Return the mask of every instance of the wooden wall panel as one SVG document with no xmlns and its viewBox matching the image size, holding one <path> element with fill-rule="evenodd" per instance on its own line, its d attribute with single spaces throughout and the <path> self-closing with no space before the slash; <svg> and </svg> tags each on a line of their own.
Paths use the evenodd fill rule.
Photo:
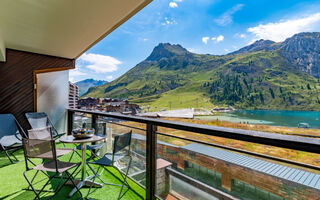
<svg viewBox="0 0 320 200">
<path fill-rule="evenodd" d="M 29 128 L 29 126 L 25 118 L 24 114 L 27 112 L 34 112 L 34 86 L 33 73 L 34 71 L 50 69 L 51 70 L 62 70 L 71 69 L 75 67 L 74 60 L 72 59 L 61 58 L 50 56 L 15 50 L 7 49 L 6 52 L 6 62 L 0 62 L 0 113 L 13 113 L 25 130 Z"/>
</svg>

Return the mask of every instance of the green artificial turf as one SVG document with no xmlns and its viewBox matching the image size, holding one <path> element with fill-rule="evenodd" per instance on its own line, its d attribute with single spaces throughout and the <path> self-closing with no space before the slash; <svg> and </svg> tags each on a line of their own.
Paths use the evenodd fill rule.
<svg viewBox="0 0 320 200">
<path fill-rule="evenodd" d="M 24 190 L 27 188 L 28 184 L 23 175 L 23 173 L 25 170 L 25 164 L 24 160 L 23 151 L 21 150 L 15 153 L 15 154 L 21 162 L 15 164 L 11 164 L 7 158 L 4 153 L 0 153 L 0 200 L 4 200 L 15 199 L 19 200 L 22 199 L 26 200 L 30 199 L 34 199 L 35 195 L 32 191 Z M 101 188 L 91 190 L 90 199 L 95 199 L 108 200 L 117 199 L 118 195 L 120 191 L 120 187 L 115 186 L 103 185 L 103 187 Z M 123 192 L 124 194 L 121 199 L 126 200 L 135 200 L 144 199 L 145 195 L 145 190 L 130 180 L 128 181 L 131 187 L 131 189 L 124 188 Z M 122 177 L 117 170 L 108 167 L 108 171 L 104 170 L 102 177 L 104 181 L 116 184 L 121 184 Z M 72 186 L 64 186 L 62 190 L 52 199 L 67 199 L 68 193 L 72 190 Z M 35 181 L 36 182 L 35 187 L 39 190 L 47 180 L 45 175 L 39 173 Z M 54 186 L 57 186 L 57 182 L 60 180 L 52 181 L 46 189 L 50 189 Z M 41 198 L 47 199 L 54 193 L 42 193 Z M 80 157 L 75 154 L 71 162 L 80 162 Z M 82 188 L 81 191 L 84 198 L 87 194 L 88 188 Z M 67 161 L 71 154 L 71 153 L 60 158 L 60 160 Z M 76 192 L 71 199 L 79 199 L 80 195 Z M 28 177 L 32 177 L 34 169 L 28 173 Z M 89 172 L 89 176 L 93 174 L 87 166 L 87 171 Z M 37 164 L 41 162 L 41 160 L 37 160 Z M 61 147 L 61 143 L 57 146 Z M 73 168 L 68 172 L 72 172 Z M 78 176 L 76 177 L 80 176 L 80 172 Z"/>
</svg>

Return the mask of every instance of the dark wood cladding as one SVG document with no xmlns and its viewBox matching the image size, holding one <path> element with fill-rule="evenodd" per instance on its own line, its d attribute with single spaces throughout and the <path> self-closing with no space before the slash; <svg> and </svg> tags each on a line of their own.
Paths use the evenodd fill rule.
<svg viewBox="0 0 320 200">
<path fill-rule="evenodd" d="M 56 57 L 21 51 L 8 49 L 6 51 L 6 62 L 0 62 L 0 113 L 10 113 L 14 114 L 24 129 L 28 129 L 29 126 L 24 116 L 26 112 L 34 112 L 34 87 L 33 72 L 37 70 L 43 70 L 47 69 L 51 70 L 58 69 L 69 69 L 74 68 L 74 59 L 69 59 Z"/>
</svg>

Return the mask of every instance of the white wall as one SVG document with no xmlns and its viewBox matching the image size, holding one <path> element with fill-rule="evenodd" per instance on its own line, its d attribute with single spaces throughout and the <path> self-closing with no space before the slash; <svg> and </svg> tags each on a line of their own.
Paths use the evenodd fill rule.
<svg viewBox="0 0 320 200">
<path fill-rule="evenodd" d="M 55 127 L 59 132 L 59 133 L 66 132 L 67 128 L 67 113 L 66 109 L 68 108 L 68 104 L 69 82 L 68 84 L 69 77 L 69 73 L 66 69 L 66 71 L 50 72 L 37 74 L 37 112 L 46 112 L 50 118 Z"/>
</svg>

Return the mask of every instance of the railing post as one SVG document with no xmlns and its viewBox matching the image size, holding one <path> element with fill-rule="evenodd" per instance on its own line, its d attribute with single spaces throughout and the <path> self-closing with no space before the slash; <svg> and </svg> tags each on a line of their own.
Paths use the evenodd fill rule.
<svg viewBox="0 0 320 200">
<path fill-rule="evenodd" d="M 98 116 L 94 114 L 92 114 L 91 122 L 92 124 L 92 128 L 94 128 L 96 134 L 98 134 L 98 127 L 97 120 Z M 93 145 L 97 144 L 95 143 L 97 142 L 92 142 Z M 94 153 L 96 153 L 96 150 L 93 150 Z"/>
<path fill-rule="evenodd" d="M 98 128 L 97 119 L 97 115 L 92 114 L 91 122 L 92 124 L 92 128 L 94 128 L 96 133 L 98 133 Z"/>
<path fill-rule="evenodd" d="M 67 135 L 70 135 L 72 133 L 73 125 L 73 119 L 74 111 L 68 110 L 67 115 L 67 120 L 68 118 L 67 123 Z"/>
<path fill-rule="evenodd" d="M 147 124 L 146 141 L 146 199 L 149 200 L 153 200 L 157 198 L 155 198 L 156 186 L 156 156 L 157 158 L 156 149 L 157 145 L 156 140 L 156 134 L 157 126 L 156 126 L 152 124 Z"/>
</svg>

